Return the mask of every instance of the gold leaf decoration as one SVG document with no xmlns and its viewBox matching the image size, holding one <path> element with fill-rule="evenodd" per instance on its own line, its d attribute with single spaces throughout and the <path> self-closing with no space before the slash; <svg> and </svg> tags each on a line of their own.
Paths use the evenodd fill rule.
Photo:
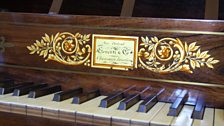
<svg viewBox="0 0 224 126">
<path fill-rule="evenodd" d="M 140 47 L 138 55 L 139 63 L 140 63 L 138 66 L 144 69 L 147 69 L 154 72 L 159 73 L 170 73 L 174 72 L 181 71 L 189 73 L 193 73 L 194 69 L 202 67 L 206 65 L 206 66 L 210 68 L 214 68 L 214 66 L 212 66 L 220 61 L 216 60 L 207 53 L 210 51 L 201 51 L 200 46 L 196 46 L 197 42 L 194 42 L 188 45 L 186 42 L 184 44 L 181 40 L 177 38 L 176 39 L 172 38 L 164 38 L 159 40 L 157 37 L 153 37 L 149 40 L 147 36 L 145 38 L 141 36 L 141 40 Z"/>
<path fill-rule="evenodd" d="M 45 62 L 52 60 L 59 62 L 66 65 L 78 65 L 83 64 L 89 66 L 90 66 L 90 61 L 88 61 L 90 57 L 91 51 L 91 47 L 89 43 L 88 43 L 90 40 L 90 34 L 86 35 L 82 35 L 79 33 L 73 34 L 68 32 L 64 32 L 62 33 L 58 33 L 55 35 L 51 35 L 45 34 L 42 38 L 41 40 L 36 40 L 36 41 L 33 45 L 27 46 L 27 48 L 30 52 L 30 54 L 35 54 L 35 53 L 44 58 L 45 58 Z"/>
</svg>

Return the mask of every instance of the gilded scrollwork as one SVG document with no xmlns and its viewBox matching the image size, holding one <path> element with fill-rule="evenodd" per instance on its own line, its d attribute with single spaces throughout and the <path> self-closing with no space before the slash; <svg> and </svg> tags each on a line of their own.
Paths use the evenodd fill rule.
<svg viewBox="0 0 224 126">
<path fill-rule="evenodd" d="M 82 35 L 79 33 L 73 34 L 68 32 L 64 32 L 62 33 L 57 33 L 56 35 L 52 35 L 50 36 L 46 34 L 42 38 L 41 40 L 36 40 L 36 41 L 33 45 L 27 46 L 27 48 L 30 52 L 30 54 L 38 54 L 44 58 L 45 58 L 45 62 L 50 61 L 48 60 L 53 60 L 66 65 L 79 65 L 83 64 L 89 66 L 90 66 L 90 61 L 91 47 L 89 43 L 90 39 L 90 34 L 86 35 Z"/>
<path fill-rule="evenodd" d="M 188 45 L 186 42 L 184 44 L 180 39 L 176 38 L 177 39 L 171 38 L 163 38 L 159 40 L 157 37 L 153 37 L 149 39 L 147 36 L 145 37 L 141 37 L 142 42 L 140 43 L 140 47 L 142 48 L 139 49 L 138 58 L 139 62 L 138 66 L 144 69 L 147 69 L 154 72 L 163 74 L 164 73 L 170 73 L 174 72 L 181 71 L 189 73 L 193 73 L 194 68 L 199 68 L 206 65 L 208 67 L 213 69 L 213 65 L 219 62 L 219 60 L 216 60 L 208 54 L 208 51 L 201 51 L 200 46 L 196 46 L 196 42 L 194 42 Z"/>
</svg>

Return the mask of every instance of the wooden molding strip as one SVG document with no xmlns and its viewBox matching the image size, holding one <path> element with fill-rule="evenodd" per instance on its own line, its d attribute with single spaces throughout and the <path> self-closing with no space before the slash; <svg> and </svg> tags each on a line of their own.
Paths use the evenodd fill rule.
<svg viewBox="0 0 224 126">
<path fill-rule="evenodd" d="M 60 10 L 63 0 L 53 0 L 53 1 L 50 8 L 49 13 L 50 14 L 58 14 Z"/>
<path fill-rule="evenodd" d="M 205 13 L 204 18 L 207 19 L 212 19 L 217 20 L 219 15 L 219 0 L 206 0 L 205 3 Z"/>
<path fill-rule="evenodd" d="M 123 3 L 121 12 L 120 16 L 122 16 L 131 17 L 132 15 L 135 3 L 135 0 L 123 0 Z"/>
</svg>

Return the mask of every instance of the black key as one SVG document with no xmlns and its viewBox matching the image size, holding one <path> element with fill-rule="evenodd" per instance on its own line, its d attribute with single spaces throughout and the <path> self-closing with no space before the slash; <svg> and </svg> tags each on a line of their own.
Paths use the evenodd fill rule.
<svg viewBox="0 0 224 126">
<path fill-rule="evenodd" d="M 148 90 L 149 89 L 151 88 L 149 87 L 144 88 L 141 92 L 140 92 L 136 94 L 132 95 L 120 102 L 118 109 L 121 110 L 127 110 L 128 109 L 141 100 L 141 94 Z"/>
<path fill-rule="evenodd" d="M 73 98 L 73 102 L 71 103 L 76 104 L 80 104 L 92 99 L 97 97 L 100 96 L 100 92 L 98 89 L 87 93 L 84 93 L 78 96 L 76 96 Z"/>
<path fill-rule="evenodd" d="M 202 120 L 203 118 L 205 107 L 205 103 L 203 98 L 199 98 L 196 103 L 196 107 L 195 105 L 191 118 L 195 119 L 199 119 Z"/>
<path fill-rule="evenodd" d="M 188 91 L 186 90 L 182 91 L 181 93 L 176 99 L 170 107 L 169 111 L 167 115 L 170 116 L 178 116 L 180 112 L 183 107 L 185 102 L 187 101 L 188 97 Z"/>
<path fill-rule="evenodd" d="M 123 92 L 119 92 L 115 94 L 107 97 L 101 100 L 100 107 L 107 108 L 116 103 L 124 98 L 124 93 Z"/>
<path fill-rule="evenodd" d="M 21 96 L 27 94 L 31 91 L 37 90 L 41 88 L 43 88 L 47 86 L 47 84 L 35 84 L 31 85 L 24 87 L 16 89 L 13 91 L 13 96 Z"/>
<path fill-rule="evenodd" d="M 74 88 L 76 89 L 72 89 L 67 91 L 63 91 L 58 93 L 54 95 L 53 100 L 54 101 L 55 101 L 59 102 L 73 97 L 82 93 L 83 93 L 83 89 L 81 88 Z"/>
<path fill-rule="evenodd" d="M 127 98 L 120 102 L 118 109 L 121 110 L 127 110 L 128 109 L 141 100 L 141 95 L 139 94 L 135 94 Z"/>
<path fill-rule="evenodd" d="M 101 102 L 99 106 L 99 107 L 106 108 L 110 107 L 111 106 L 121 100 L 125 97 L 124 94 L 128 91 L 136 87 L 134 86 L 132 86 L 127 89 L 123 91 L 118 92 L 107 97 L 101 100 Z"/>
<path fill-rule="evenodd" d="M 0 80 L 0 87 L 10 86 L 14 85 L 14 80 L 10 79 L 3 79 L 5 80 Z"/>
<path fill-rule="evenodd" d="M 36 98 L 47 95 L 61 91 L 61 86 L 60 85 L 56 85 L 54 86 L 46 87 L 39 90 L 34 91 L 30 91 L 28 97 L 29 98 Z"/>
<path fill-rule="evenodd" d="M 158 98 L 157 97 L 166 89 L 164 88 L 162 89 L 157 93 L 154 95 L 152 95 L 148 97 L 140 104 L 138 109 L 137 112 L 142 112 L 146 113 L 158 102 Z"/>
<path fill-rule="evenodd" d="M 9 85 L 4 87 L 0 87 L 0 95 L 11 93 L 16 89 L 17 89 L 21 88 L 26 87 L 33 84 L 33 82 L 25 82 L 16 84 L 12 85 Z"/>
<path fill-rule="evenodd" d="M 138 110 L 136 111 L 141 112 L 147 113 L 158 101 L 157 96 L 153 95 L 151 96 L 150 96 L 143 101 L 139 106 Z"/>
</svg>

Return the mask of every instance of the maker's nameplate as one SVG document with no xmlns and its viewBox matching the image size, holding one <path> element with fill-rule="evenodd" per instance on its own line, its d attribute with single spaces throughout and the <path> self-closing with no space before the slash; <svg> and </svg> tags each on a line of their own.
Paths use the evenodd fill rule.
<svg viewBox="0 0 224 126">
<path fill-rule="evenodd" d="M 138 41 L 138 37 L 128 36 L 120 36 L 106 35 L 102 35 L 94 34 L 93 36 L 92 43 L 93 49 L 91 66 L 94 67 L 100 68 L 117 69 L 126 70 L 130 69 L 137 68 L 137 59 Z"/>
</svg>

